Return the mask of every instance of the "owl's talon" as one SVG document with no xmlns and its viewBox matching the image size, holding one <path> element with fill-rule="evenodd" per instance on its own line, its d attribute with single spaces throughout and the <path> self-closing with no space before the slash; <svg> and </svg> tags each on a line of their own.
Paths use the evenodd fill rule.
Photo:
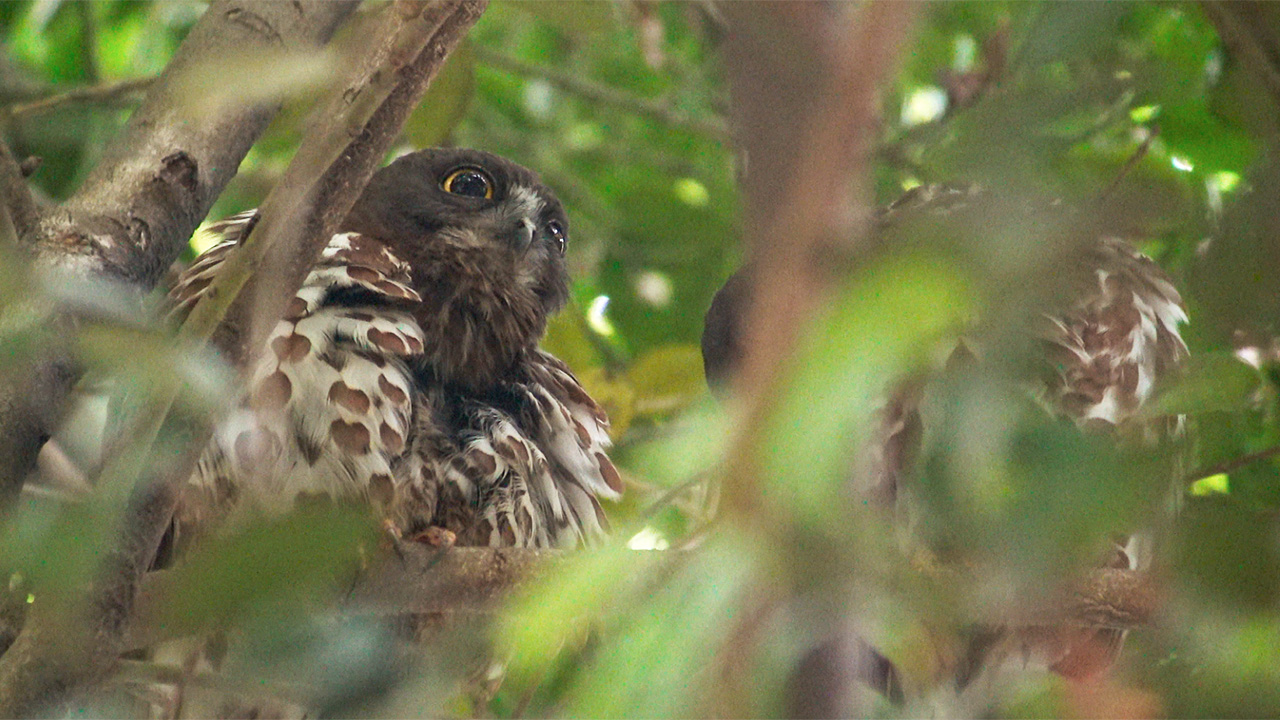
<svg viewBox="0 0 1280 720">
<path fill-rule="evenodd" d="M 407 560 L 404 549 L 405 543 L 402 532 L 391 520 L 388 519 L 383 521 L 382 525 L 385 533 L 385 542 L 403 565 Z"/>
<path fill-rule="evenodd" d="M 427 545 L 439 549 L 447 549 L 453 547 L 457 541 L 457 537 L 455 533 L 445 528 L 436 526 L 432 526 L 412 537 L 411 541 Z"/>
</svg>

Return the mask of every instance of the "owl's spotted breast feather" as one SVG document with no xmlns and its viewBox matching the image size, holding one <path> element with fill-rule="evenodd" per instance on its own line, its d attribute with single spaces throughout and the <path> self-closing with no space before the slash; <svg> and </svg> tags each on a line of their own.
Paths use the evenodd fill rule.
<svg viewBox="0 0 1280 720">
<path fill-rule="evenodd" d="M 266 351 L 250 376 L 247 403 L 219 426 L 191 478 L 177 523 L 199 527 L 243 504 L 278 512 L 315 496 L 369 501 L 397 530 L 410 535 L 434 526 L 450 529 L 466 544 L 543 547 L 572 545 L 600 538 L 607 526 L 598 498 L 617 499 L 623 487 L 608 455 L 608 419 L 564 364 L 535 346 L 504 348 L 515 355 L 493 381 L 471 385 L 444 381 L 435 362 L 444 346 L 464 340 L 441 333 L 448 323 L 423 326 L 422 319 L 439 317 L 439 307 L 422 298 L 423 281 L 450 282 L 436 271 L 406 261 L 395 245 L 359 231 L 334 235 L 271 334 Z M 216 227 L 224 241 L 209 249 L 184 273 L 170 295 L 177 315 L 188 312 L 247 234 L 255 215 L 242 214 Z M 466 302 L 455 290 L 440 290 L 455 302 Z"/>
</svg>

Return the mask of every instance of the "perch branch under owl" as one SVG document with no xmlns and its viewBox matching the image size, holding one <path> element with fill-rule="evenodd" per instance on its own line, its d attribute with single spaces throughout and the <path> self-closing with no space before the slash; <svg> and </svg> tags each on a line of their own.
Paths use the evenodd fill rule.
<svg viewBox="0 0 1280 720">
<path fill-rule="evenodd" d="M 443 551 L 420 545 L 407 545 L 400 559 L 391 559 L 359 577 L 342 605 L 347 612 L 390 616 L 446 612 L 463 613 L 496 612 L 504 598 L 521 587 L 572 562 L 572 557 L 553 551 L 513 548 L 454 547 Z M 1081 578 L 1065 592 L 1040 607 L 1026 609 L 1019 620 L 1029 625 L 1069 625 L 1130 629 L 1153 621 L 1160 596 L 1150 576 L 1143 572 L 1117 569 L 1098 569 Z M 136 625 L 132 628 L 129 647 L 142 647 L 168 637 L 155 621 L 164 603 L 176 593 L 168 570 L 148 574 L 142 586 Z M 656 566 L 671 556 L 669 551 L 635 551 L 636 572 Z"/>
</svg>

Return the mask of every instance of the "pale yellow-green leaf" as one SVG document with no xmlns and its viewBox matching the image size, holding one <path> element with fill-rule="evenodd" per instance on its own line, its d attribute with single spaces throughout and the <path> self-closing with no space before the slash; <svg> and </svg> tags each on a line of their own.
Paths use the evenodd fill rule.
<svg viewBox="0 0 1280 720">
<path fill-rule="evenodd" d="M 706 390 L 702 367 L 701 351 L 696 345 L 665 345 L 647 352 L 635 361 L 628 370 L 626 377 L 635 393 L 636 412 L 641 415 L 648 415 L 666 413 L 681 409 L 703 394 Z"/>
<path fill-rule="evenodd" d="M 579 374 L 579 378 L 585 390 L 607 412 L 610 422 L 610 436 L 616 440 L 621 437 L 630 426 L 635 413 L 636 403 L 635 392 L 628 382 L 610 379 L 603 368 L 593 367 Z"/>
<path fill-rule="evenodd" d="M 498 623 L 496 635 L 501 645 L 510 652 L 512 674 L 530 676 L 548 667 L 566 643 L 581 636 L 592 623 L 606 614 L 623 610 L 621 602 L 628 588 L 645 577 L 659 557 L 653 552 L 633 551 L 617 544 L 601 548 L 582 551 L 563 563 L 557 571 L 523 587 L 511 601 Z"/>
<path fill-rule="evenodd" d="M 701 473 L 708 472 L 722 460 L 731 429 L 725 411 L 709 396 L 705 396 L 690 408 L 665 425 L 662 434 L 655 439 L 639 445 L 631 457 L 631 467 L 642 475 L 665 486 L 673 486 L 691 479 Z"/>
<path fill-rule="evenodd" d="M 340 72 L 341 60 L 333 50 L 278 50 L 248 55 L 232 55 L 187 71 L 176 85 L 176 98 L 180 112 L 192 117 L 218 113 L 223 106 L 231 104 L 241 105 L 279 101 L 325 87 Z"/>
<path fill-rule="evenodd" d="M 733 630 L 742 620 L 751 600 L 752 581 L 762 573 L 761 544 L 728 530 L 716 534 L 687 556 L 654 592 L 643 594 L 643 603 L 619 617 L 618 623 L 604 630 L 593 664 L 578 676 L 578 684 L 570 690 L 571 714 L 582 717 L 680 717 L 700 714 L 719 680 L 709 669 L 722 659 Z"/>
<path fill-rule="evenodd" d="M 1188 489 L 1189 494 L 1193 496 L 1204 496 L 1222 494 L 1228 494 L 1230 490 L 1229 476 L 1224 473 L 1220 473 L 1199 479 L 1190 485 Z"/>
<path fill-rule="evenodd" d="M 432 82 L 427 92 L 405 124 L 403 130 L 404 137 L 416 148 L 434 147 L 447 140 L 455 125 L 465 116 L 474 91 L 475 81 L 475 56 L 472 44 L 464 40 L 455 49 Z"/>
<path fill-rule="evenodd" d="M 961 326 L 971 315 L 972 298 L 960 273 L 937 258 L 907 257 L 881 262 L 850 282 L 836 297 L 831 308 L 815 320 L 805 334 L 788 381 L 768 422 L 760 451 L 766 495 L 812 528 L 841 522 L 843 516 L 832 509 L 842 507 L 849 461 L 861 442 L 871 416 L 883 402 L 889 380 L 903 376 L 925 361 L 939 339 Z"/>
<path fill-rule="evenodd" d="M 542 348 L 566 363 L 576 373 L 580 374 L 600 364 L 599 354 L 588 335 L 580 309 L 572 302 L 566 309 L 549 320 L 546 334 L 541 343 Z"/>
</svg>

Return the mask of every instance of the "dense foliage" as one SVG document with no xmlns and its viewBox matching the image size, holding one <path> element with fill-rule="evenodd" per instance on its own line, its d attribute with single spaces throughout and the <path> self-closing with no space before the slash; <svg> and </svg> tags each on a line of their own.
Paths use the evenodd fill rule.
<svg viewBox="0 0 1280 720">
<path fill-rule="evenodd" d="M 979 226 L 927 226 L 861 267 L 813 329 L 766 448 L 764 492 L 773 513 L 786 517 L 784 538 L 750 522 L 716 522 L 728 413 L 705 389 L 697 344 L 711 296 L 742 261 L 738 176 L 752 164 L 736 155 L 721 49 L 728 27 L 716 3 L 494 2 L 406 125 L 401 148 L 450 143 L 492 150 L 537 170 L 569 207 L 572 300 L 545 340 L 608 409 L 628 497 L 609 511 L 618 543 L 588 552 L 522 592 L 491 632 L 508 675 L 500 686 L 475 680 L 484 663 L 470 624 L 452 622 L 408 678 L 393 672 L 395 639 L 375 623 L 312 618 L 292 611 L 332 581 L 332 557 L 349 555 L 365 529 L 308 530 L 307 518 L 289 518 L 213 548 L 188 572 L 189 602 L 169 612 L 198 629 L 236 617 L 245 646 L 223 673 L 232 687 L 322 688 L 307 698 L 342 713 L 629 716 L 786 713 L 786 685 L 799 657 L 839 626 L 854 624 L 899 668 L 911 699 L 905 709 L 873 697 L 858 712 L 919 716 L 932 704 L 1020 716 L 1077 714 L 1272 715 L 1280 711 L 1280 461 L 1280 360 L 1274 339 L 1280 314 L 1280 168 L 1273 154 L 1278 103 L 1249 59 L 1232 54 L 1201 6 L 1191 3 L 956 2 L 924 5 L 895 82 L 885 90 L 872 174 L 879 204 L 925 182 L 977 183 L 1009 201 Z M 1011 320 L 1056 276 L 1050 224 L 1025 207 L 1084 206 L 1104 229 L 1134 239 L 1170 272 L 1188 305 L 1191 361 L 1183 378 L 1163 389 L 1154 412 L 1187 415 L 1187 438 L 1161 458 L 1095 441 L 1034 411 L 1004 380 L 1005 365 L 938 379 L 929 393 L 910 554 L 899 549 L 903 528 L 852 505 L 841 489 L 855 434 L 891 381 L 937 368 L 936 357 L 972 319 Z M 0 4 L 0 129 L 16 156 L 43 159 L 30 181 L 51 202 L 66 197 L 103 153 L 154 76 L 204 9 L 202 3 L 33 0 Z M 1163 611 L 1151 627 L 1133 632 L 1113 678 L 1087 690 L 1043 674 L 999 685 L 974 705 L 952 705 L 941 678 L 976 610 L 1000 598 L 1029 596 L 1091 565 L 1098 539 L 1161 515 L 1170 477 L 1188 487 L 1165 560 Z M 210 220 L 256 205 L 287 166 L 310 109 L 359 33 L 347 31 L 327 54 L 265 62 L 229 57 L 189 99 L 192 108 L 285 89 L 288 102 L 216 205 Z M 29 491 L 3 539 L 11 591 L 35 599 L 91 568 L 96 552 L 67 531 L 93 512 L 101 493 L 68 505 Z M 137 328 L 88 329 L 77 347 L 100 379 L 112 374 L 145 389 L 147 377 L 178 365 L 196 410 L 223 403 L 223 377 Z M 33 284 L 10 254 L 0 270 L 0 371 L 12 371 L 31 350 L 43 312 L 26 302 Z M 64 431 L 63 447 L 92 474 L 99 430 L 82 416 Z M 985 355 L 1016 355 L 1017 339 L 987 329 Z M 635 551 L 682 549 L 665 563 Z M 45 101 L 85 87 L 103 90 Z"/>
</svg>

